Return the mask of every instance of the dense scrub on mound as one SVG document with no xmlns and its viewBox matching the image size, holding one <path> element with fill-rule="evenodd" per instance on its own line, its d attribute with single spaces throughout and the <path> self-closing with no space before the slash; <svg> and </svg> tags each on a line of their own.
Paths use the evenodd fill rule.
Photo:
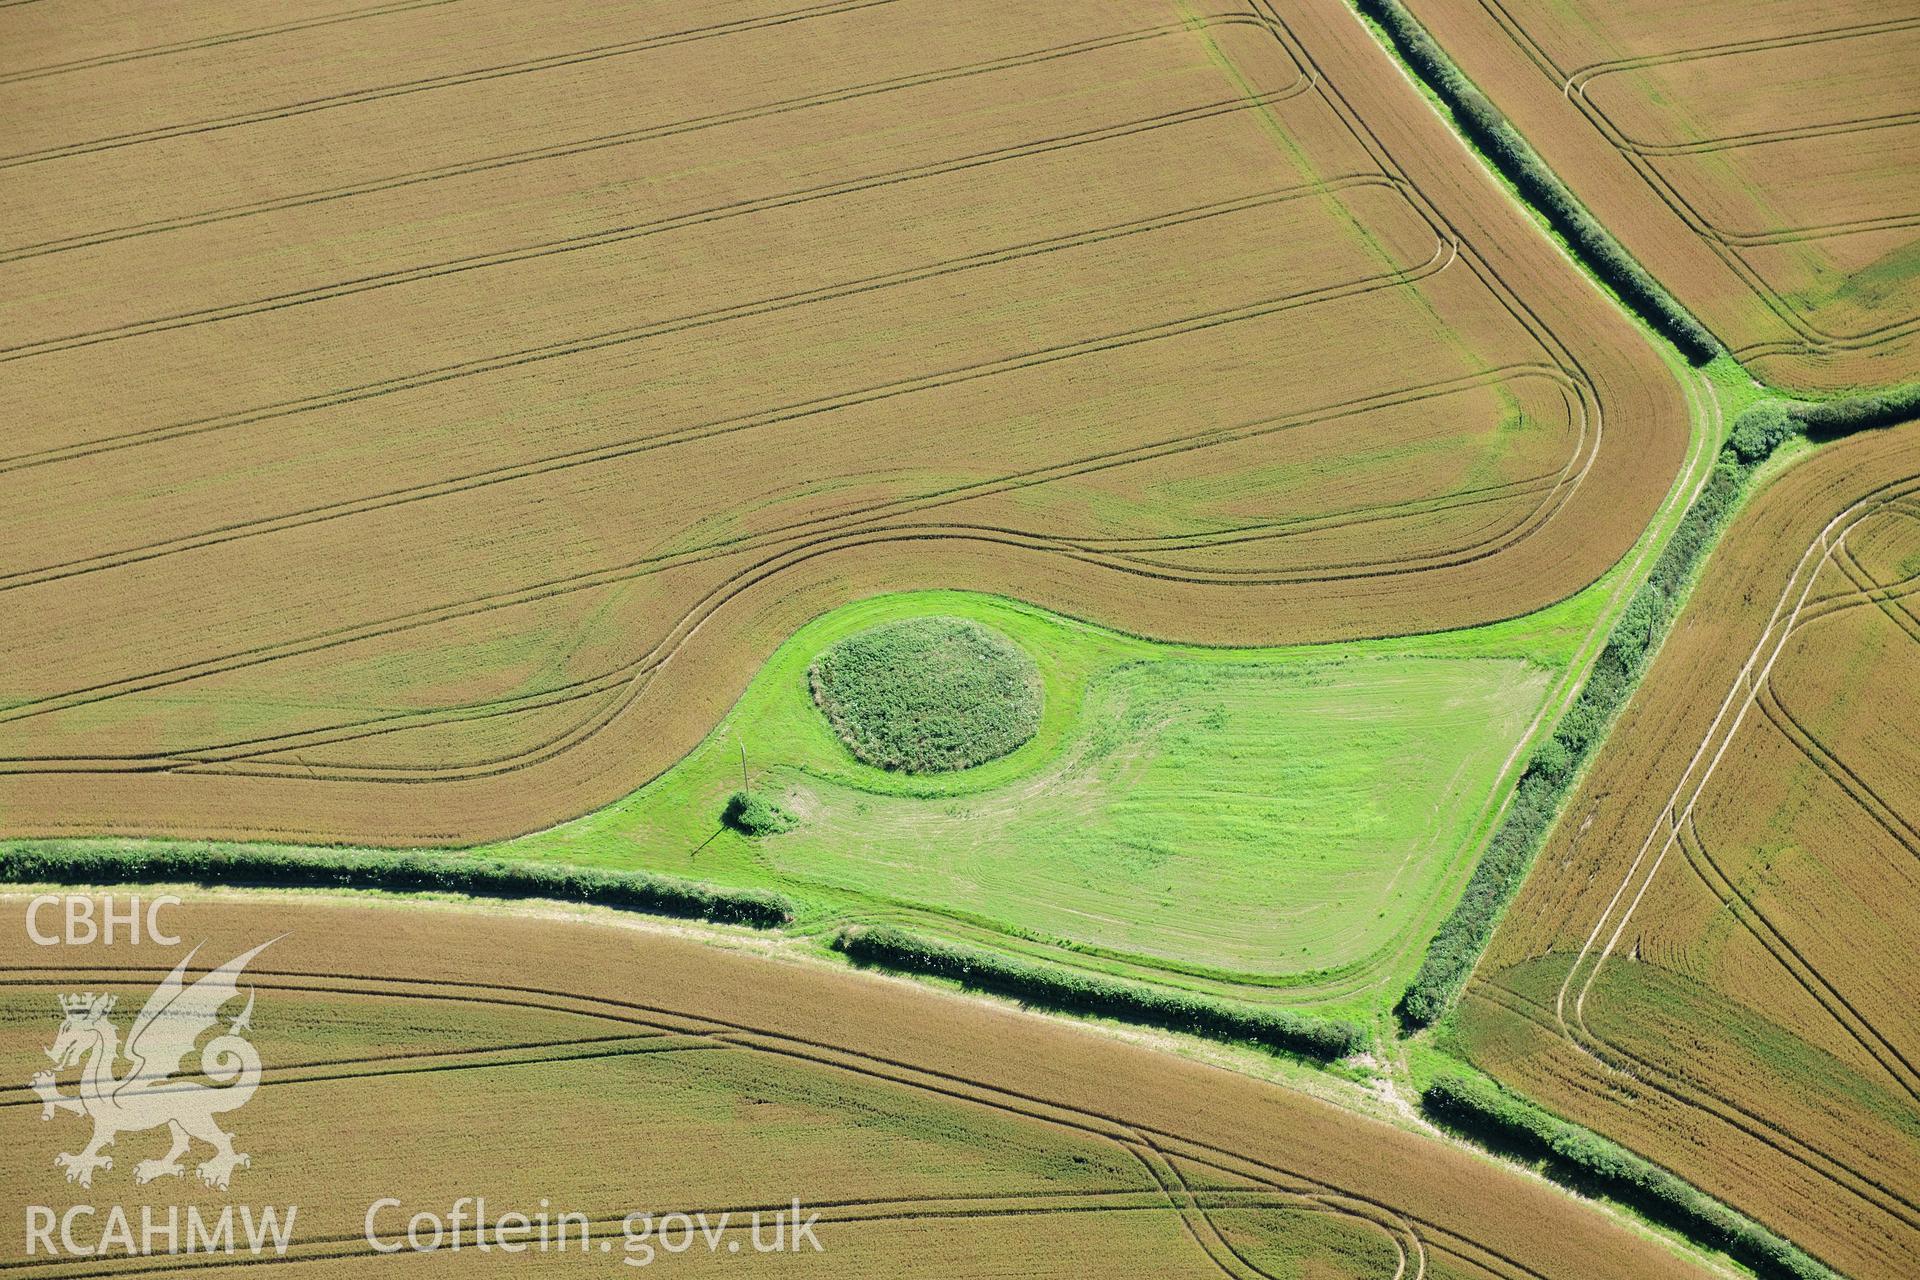
<svg viewBox="0 0 1920 1280">
<path fill-rule="evenodd" d="M 1885 394 L 1823 404 L 1762 402 L 1739 415 L 1705 485 L 1686 512 L 1650 574 L 1623 611 L 1586 682 L 1549 741 L 1537 749 L 1517 789 L 1513 805 L 1495 833 L 1456 907 L 1442 924 L 1399 1008 L 1405 1022 L 1416 1027 L 1431 1024 L 1450 1008 L 1492 936 L 1498 918 L 1521 884 L 1585 761 L 1636 688 L 1646 666 L 1678 614 L 1691 581 L 1737 506 L 1754 471 L 1785 439 L 1816 428 L 1827 433 L 1886 425 L 1904 407 L 1920 410 L 1920 386 Z"/>
<path fill-rule="evenodd" d="M 1032 737 L 1040 721 L 1043 693 L 1036 663 L 1008 637 L 975 621 L 933 615 L 878 625 L 837 642 L 815 659 L 807 675 L 814 700 L 853 755 L 869 765 L 912 773 L 948 772 L 977 765 L 1008 754 Z"/>
<path fill-rule="evenodd" d="M 1722 1250 L 1761 1276 L 1809 1280 L 1835 1280 L 1835 1273 L 1786 1240 L 1653 1163 L 1588 1130 L 1562 1120 L 1493 1083 L 1464 1076 L 1442 1076 L 1422 1092 L 1422 1107 L 1438 1122 L 1530 1163 L 1542 1165 L 1549 1174 L 1586 1192 L 1604 1195 L 1627 1205 L 1709 1247 Z"/>
<path fill-rule="evenodd" d="M 1378 22 L 1413 69 L 1441 96 L 1462 128 L 1603 280 L 1618 292 L 1627 303 L 1694 362 L 1703 364 L 1723 352 L 1720 342 L 1670 295 L 1573 195 L 1499 109 L 1469 81 L 1399 0 L 1357 0 L 1360 9 Z"/>
<path fill-rule="evenodd" d="M 1220 1039 L 1251 1042 L 1267 1048 L 1330 1061 L 1362 1050 L 1368 1041 L 1364 1029 L 1350 1021 L 1316 1018 L 1222 1000 L 1188 992 L 1163 990 L 1114 978 L 1004 956 L 973 948 L 937 941 L 891 927 L 879 926 L 843 930 L 833 945 L 856 962 L 954 979 L 969 987 L 989 991 L 1058 1010 L 1108 1017 Z"/>
<path fill-rule="evenodd" d="M 275 849 L 192 844 L 122 847 L 108 843 L 36 842 L 0 847 L 0 881 L 19 883 L 59 882 L 77 884 L 169 883 L 454 893 L 499 898 L 539 898 L 766 928 L 778 927 L 793 918 L 793 903 L 782 895 L 762 890 L 721 888 L 647 873 L 597 870 L 560 865 L 508 864 L 444 854 L 318 850 L 294 852 Z"/>
</svg>

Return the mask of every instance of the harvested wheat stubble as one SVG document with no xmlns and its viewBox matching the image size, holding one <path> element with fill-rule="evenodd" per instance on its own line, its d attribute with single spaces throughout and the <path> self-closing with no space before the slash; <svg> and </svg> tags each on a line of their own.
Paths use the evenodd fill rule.
<svg viewBox="0 0 1920 1280">
<path fill-rule="evenodd" d="M 1835 443 L 1771 484 L 1736 523 L 1655 665 L 1579 791 L 1491 946 L 1456 1018 L 1455 1040 L 1475 1063 L 1545 1104 L 1634 1148 L 1787 1236 L 1849 1276 L 1906 1275 L 1920 1238 L 1919 1022 L 1912 997 L 1912 940 L 1920 930 L 1920 804 L 1913 733 L 1920 686 L 1920 426 Z"/>
<path fill-rule="evenodd" d="M 1920 356 L 1920 101 L 1912 71 L 1920 51 L 1920 10 L 1910 3 L 1713 0 L 1703 5 L 1530 0 L 1409 0 L 1408 6 L 1471 80 L 1505 112 L 1546 161 L 1625 246 L 1741 359 L 1771 383 L 1806 391 L 1844 390 L 1906 381 Z"/>
<path fill-rule="evenodd" d="M 1313 1274 L 1334 1277 L 1679 1277 L 1706 1273 L 1572 1198 L 1464 1152 L 1273 1086 L 1010 1010 L 865 975 L 783 964 L 653 932 L 431 906 L 249 901 L 195 897 L 166 916 L 184 944 L 62 949 L 58 962 L 25 941 L 23 897 L 0 901 L 0 1044 L 22 1080 L 59 1023 L 54 995 L 86 989 L 120 994 L 119 1022 L 196 942 L 195 973 L 280 934 L 241 980 L 256 996 L 250 1035 L 267 1073 L 252 1101 L 222 1118 L 253 1163 L 234 1172 L 234 1199 L 300 1207 L 287 1258 L 303 1274 L 360 1274 L 367 1207 L 386 1196 L 405 1206 L 376 1217 L 377 1233 L 390 1241 L 417 1210 L 446 1216 L 458 1196 L 485 1197 L 489 1212 L 581 1211 L 623 1257 L 618 1224 L 626 1213 L 785 1207 L 794 1196 L 818 1212 L 822 1249 L 778 1260 L 797 1275 L 880 1276 Z M 9 1162 L 0 1185 L 14 1202 L 58 1206 L 109 1195 L 132 1211 L 186 1194 L 170 1179 L 136 1187 L 131 1167 L 166 1135 L 126 1132 L 91 1190 L 68 1187 L 48 1160 Z M 464 1274 L 606 1274 L 607 1254 L 479 1254 L 469 1234 L 459 1254 L 394 1259 L 396 1274 L 429 1273 L 454 1257 Z M 74 1144 L 84 1122 L 66 1114 L 43 1126 L 33 1092 L 12 1084 L 0 1105 L 9 1145 L 41 1153 Z M 713 1266 L 703 1243 L 671 1266 Z"/>
<path fill-rule="evenodd" d="M 10 834 L 105 831 L 416 844 L 474 841 L 531 829 L 624 795 L 692 748 L 783 636 L 850 597 L 933 584 L 996 591 L 1148 635 L 1231 644 L 1331 639 L 1469 625 L 1537 609 L 1590 583 L 1630 545 L 1672 481 L 1688 432 L 1681 390 L 1658 356 L 1505 199 L 1337 0 L 1275 12 L 1237 1 L 945 6 L 918 0 L 656 7 L 459 2 L 265 32 L 208 5 L 169 18 L 161 47 L 88 35 L 65 54 L 33 5 L 1 9 L 0 109 L 32 123 L 0 164 L 0 258 L 19 285 L 0 301 L 0 384 L 19 424 L 0 450 L 0 613 L 10 660 L 0 688 L 0 822 Z"/>
</svg>

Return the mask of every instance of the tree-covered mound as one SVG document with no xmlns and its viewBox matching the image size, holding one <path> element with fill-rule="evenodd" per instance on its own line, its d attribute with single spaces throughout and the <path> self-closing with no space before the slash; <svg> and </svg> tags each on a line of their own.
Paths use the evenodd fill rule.
<svg viewBox="0 0 1920 1280">
<path fill-rule="evenodd" d="M 912 773 L 937 773 L 967 768 L 1008 754 L 1032 737 L 1039 724 L 1043 698 L 1041 677 L 1033 660 L 1004 634 L 970 620 L 931 615 L 882 624 L 851 635 L 822 652 L 809 667 L 808 678 L 814 701 L 855 757 L 873 766 Z"/>
</svg>

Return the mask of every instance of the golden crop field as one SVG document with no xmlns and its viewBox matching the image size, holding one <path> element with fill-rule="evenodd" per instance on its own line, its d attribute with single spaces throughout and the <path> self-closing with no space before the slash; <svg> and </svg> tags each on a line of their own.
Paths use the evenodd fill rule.
<svg viewBox="0 0 1920 1280">
<path fill-rule="evenodd" d="M 1920 761 L 1914 736 L 1920 686 L 1920 428 L 1912 426 L 1831 446 L 1766 488 L 1732 531 L 1692 605 L 1696 621 L 1676 634 L 1570 807 L 1502 927 L 1463 1003 L 1456 1038 L 1471 1061 L 1558 1110 L 1608 1133 L 1794 1238 L 1853 1277 L 1903 1276 L 1920 1239 L 1920 1137 L 1912 1123 L 1920 1092 L 1920 1021 L 1911 992 L 1912 941 L 1920 932 Z"/>
<path fill-rule="evenodd" d="M 273 938 L 240 975 L 262 1068 L 253 1102 L 222 1120 L 248 1158 L 223 1194 L 180 1174 L 135 1183 L 136 1162 L 164 1155 L 165 1132 L 121 1132 L 111 1165 L 45 1199 L 48 1153 L 82 1143 L 85 1119 L 53 1112 L 23 1082 L 0 1087 L 0 1121 L 12 1156 L 0 1172 L 0 1193 L 61 1215 L 73 1204 L 176 1205 L 214 1213 L 237 1204 L 295 1209 L 280 1249 L 192 1261 L 191 1275 L 631 1275 L 623 1260 L 704 1276 L 751 1266 L 805 1276 L 1293 1276 L 1459 1280 L 1705 1276 L 1677 1255 L 1555 1190 L 1428 1137 L 1357 1116 L 1273 1085 L 1028 1015 L 875 977 L 728 953 L 655 930 L 430 905 L 195 899 L 162 917 L 178 937 L 198 946 L 189 981 Z M 51 950 L 26 943 L 26 897 L 0 902 L 0 1032 L 11 1061 L 35 1054 L 62 1022 L 57 994 L 115 994 L 135 1009 L 183 954 L 148 942 Z M 782 1257 L 756 1257 L 750 1213 L 786 1211 L 797 1196 L 818 1225 Z M 151 1274 L 152 1258 L 47 1259 L 9 1251 L 20 1276 Z M 539 1230 L 492 1234 L 507 1213 L 580 1216 L 563 1243 L 510 1255 L 498 1241 L 541 1240 Z M 439 1250 L 406 1247 L 408 1219 L 422 1212 L 441 1222 Z M 708 1214 L 713 1235 L 677 1249 L 673 1214 Z M 665 1229 L 632 1245 L 626 1218 L 654 1214 Z M 464 1231 L 449 1224 L 466 1196 Z M 493 1252 L 479 1250 L 482 1212 Z"/>
<path fill-rule="evenodd" d="M 10 421 L 0 447 L 0 820 L 11 834 L 115 833 L 439 844 L 514 834 L 610 801 L 657 774 L 700 740 L 779 641 L 828 608 L 879 590 L 946 585 L 1000 592 L 1149 635 L 1238 644 L 1396 634 L 1503 619 L 1566 597 L 1612 565 L 1639 534 L 1680 468 L 1688 421 L 1680 386 L 1634 329 L 1507 200 L 1342 4 L 1161 0 L 1035 5 L 878 0 L 650 5 L 452 0 L 349 9 L 188 1 L 153 15 L 121 4 L 66 0 L 1 7 L 0 382 Z"/>
<path fill-rule="evenodd" d="M 1920 1249 L 1920 661 L 1919 1 L 1223 0 L 0 0 L 0 1059 L 0 1272 L 11 1278 L 646 1274 L 1197 1280 L 1895 1280 Z"/>
<path fill-rule="evenodd" d="M 1876 0 L 1713 0 L 1685 5 L 1532 0 L 1410 0 L 1409 6 L 1593 211 L 1744 363 L 1769 382 L 1807 391 L 1839 391 L 1911 380 L 1920 358 L 1920 97 L 1914 86 L 1920 51 L 1920 6 Z"/>
</svg>

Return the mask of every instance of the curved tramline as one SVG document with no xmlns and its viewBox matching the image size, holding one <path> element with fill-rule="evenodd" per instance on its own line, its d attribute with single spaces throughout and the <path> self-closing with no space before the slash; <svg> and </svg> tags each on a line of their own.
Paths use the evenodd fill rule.
<svg viewBox="0 0 1920 1280">
<path fill-rule="evenodd" d="M 1555 1015 L 1571 1035 L 1566 1019 L 1566 997 L 1588 956 L 1593 960 L 1574 1002 L 1574 1020 L 1579 1023 L 1584 1001 L 1608 955 L 1612 952 L 1667 854 L 1679 843 L 1682 827 L 1691 822 L 1695 805 L 1719 766 L 1748 712 L 1761 705 L 1769 677 L 1788 641 L 1801 625 L 1815 582 L 1824 567 L 1839 560 L 1849 530 L 1894 501 L 1920 492 L 1920 475 L 1887 484 L 1834 516 L 1800 557 L 1781 592 L 1765 630 L 1740 669 L 1665 806 L 1575 958 L 1574 967 L 1554 998 Z M 1862 586 L 1853 607 L 1871 602 L 1872 593 L 1886 588 Z M 1594 954 L 1594 944 L 1610 922 L 1615 924 L 1604 945 Z M 1643 876 L 1640 872 L 1649 852 L 1655 854 Z"/>
<path fill-rule="evenodd" d="M 1647 5 L 1546 4 L 1538 0 L 1411 0 L 1407 7 L 1582 201 L 1741 361 L 1780 386 L 1835 393 L 1904 381 L 1912 375 L 1920 317 L 1911 305 L 1920 199 L 1911 161 L 1920 142 L 1920 108 L 1906 74 L 1920 41 L 1920 20 L 1863 2 L 1823 6 L 1717 4 L 1680 11 Z"/>
<path fill-rule="evenodd" d="M 134 21 L 123 0 L 0 0 L 0 393 L 0 880 L 0 1054 L 24 1065 L 0 1091 L 29 1273 L 588 1273 L 776 1254 L 797 1275 L 1537 1280 L 1681 1277 L 1892 1280 L 1920 1246 L 1920 1025 L 1905 964 L 1920 912 L 1920 509 L 1916 169 L 1918 16 L 1717 0 L 1687 10 L 1578 0 L 354 0 L 184 0 Z"/>
<path fill-rule="evenodd" d="M 1914 428 L 1837 444 L 1772 482 L 1734 526 L 1687 615 L 1713 620 L 1676 634 L 1580 791 L 1483 961 L 1450 1034 L 1473 1062 L 1558 1109 L 1619 1138 L 1779 1229 L 1849 1274 L 1897 1274 L 1901 1242 L 1920 1239 L 1920 1209 L 1908 1175 L 1920 1156 L 1899 1116 L 1920 1100 L 1920 1032 L 1899 995 L 1898 946 L 1920 904 L 1920 837 L 1899 723 L 1911 698 L 1902 677 L 1920 632 L 1911 609 L 1920 551 Z M 1699 1153 L 1721 1145 L 1738 1159 L 1705 1162 Z"/>
<path fill-rule="evenodd" d="M 0 459 L 0 489 L 86 502 L 99 519 L 41 529 L 0 561 L 0 606 L 42 619 L 0 707 L 0 795 L 13 833 L 100 830 L 416 844 L 470 841 L 534 828 L 625 794 L 693 748 L 781 639 L 846 599 L 930 583 L 993 591 L 1147 635 L 1222 644 L 1338 639 L 1459 627 L 1519 615 L 1575 593 L 1624 555 L 1672 482 L 1688 434 L 1685 394 L 1658 358 L 1475 168 L 1344 8 L 1327 0 L 1290 13 L 1231 1 L 951 9 L 896 0 L 755 14 L 512 11 L 505 39 L 451 61 L 441 45 L 453 6 L 162 42 L 131 62 L 56 57 L 0 87 L 37 120 L 12 148 L 7 259 L 22 285 L 0 315 L 0 366 L 29 422 Z M 1390 359 L 1329 363 L 1324 353 L 1396 334 Z M 188 92 L 215 61 L 227 90 L 204 108 Z M 379 35 L 378 54 L 341 72 L 335 50 Z M 192 479 L 193 503 L 164 501 L 154 475 Z M 96 79 L 112 71 L 147 105 L 132 113 Z M 476 115 L 508 122 L 483 141 L 468 136 Z"/>
<path fill-rule="evenodd" d="M 247 1264 L 346 1274 L 387 1234 L 386 1205 L 447 1215 L 446 1162 L 478 1180 L 457 1190 L 503 1212 L 540 1199 L 622 1248 L 628 1211 L 707 1213 L 781 1207 L 800 1189 L 822 1246 L 784 1259 L 805 1274 L 1075 1274 L 1117 1268 L 1180 1276 L 1276 1276 L 1304 1266 L 1335 1276 L 1528 1278 L 1705 1274 L 1689 1262 L 1556 1191 L 1420 1134 L 1370 1121 L 1269 1085 L 1008 1010 L 851 973 L 767 963 L 656 933 L 574 919 L 505 916 L 429 906 L 232 897 L 192 900 L 171 919 L 215 951 L 264 928 L 291 930 L 247 977 L 262 1017 L 252 1035 L 271 1068 L 241 1120 L 253 1162 L 238 1172 L 252 1198 L 301 1206 L 284 1251 Z M 139 994 L 168 973 L 161 948 L 89 949 L 50 967 L 12 945 L 0 972 L 0 1001 L 21 1013 L 9 1038 L 32 1036 L 50 983 Z M 552 1256 L 477 1251 L 470 1203 L 460 1255 L 467 1268 L 605 1268 L 606 1253 L 573 1248 Z M 651 1140 L 646 1168 L 604 1169 L 574 1142 L 585 1116 L 603 1145 Z M 367 1125 L 337 1127 L 335 1100 L 349 1095 Z M 155 1202 L 164 1189 L 116 1188 L 130 1206 Z M 299 1157 L 304 1148 L 340 1153 L 321 1167 Z M 18 1088 L 14 1116 L 41 1103 Z M 578 948 L 599 958 L 584 981 Z M 714 1141 L 728 1145 L 729 1161 L 710 1160 Z M 805 1187 L 785 1182 L 804 1164 Z"/>
</svg>

